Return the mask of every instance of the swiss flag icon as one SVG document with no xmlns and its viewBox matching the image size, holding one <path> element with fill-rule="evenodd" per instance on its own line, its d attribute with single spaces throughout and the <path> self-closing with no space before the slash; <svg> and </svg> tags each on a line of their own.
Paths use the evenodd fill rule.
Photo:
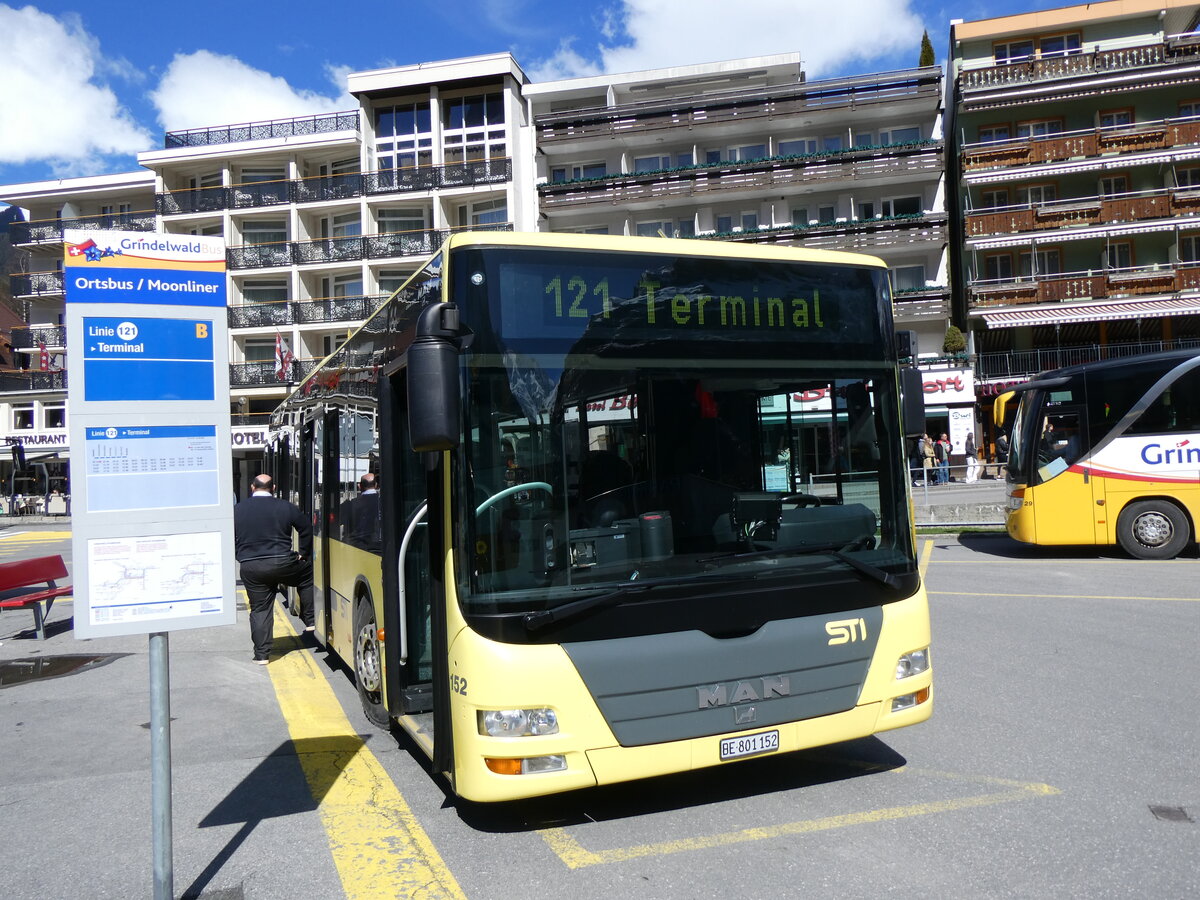
<svg viewBox="0 0 1200 900">
<path fill-rule="evenodd" d="M 88 250 L 95 249 L 97 246 L 94 240 L 90 239 L 84 243 L 68 247 L 68 254 L 73 257 L 86 255 Z"/>
</svg>

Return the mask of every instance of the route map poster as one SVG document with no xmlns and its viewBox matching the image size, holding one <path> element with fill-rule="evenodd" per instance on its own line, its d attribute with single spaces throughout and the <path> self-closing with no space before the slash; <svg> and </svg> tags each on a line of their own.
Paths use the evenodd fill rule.
<svg viewBox="0 0 1200 900">
<path fill-rule="evenodd" d="M 221 611 L 221 536 L 219 532 L 186 534 L 144 535 L 126 538 L 88 540 L 88 555 L 90 599 L 90 619 L 92 624 L 113 624 L 152 617 L 156 619 L 219 615 Z"/>
</svg>

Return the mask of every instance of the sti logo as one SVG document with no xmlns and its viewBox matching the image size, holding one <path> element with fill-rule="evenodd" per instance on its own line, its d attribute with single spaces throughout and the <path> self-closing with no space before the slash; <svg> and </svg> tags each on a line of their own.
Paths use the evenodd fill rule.
<svg viewBox="0 0 1200 900">
<path fill-rule="evenodd" d="M 829 646 L 834 646 L 863 640 L 867 640 L 867 628 L 864 618 L 840 620 L 827 622 L 825 626 L 826 633 L 830 635 Z"/>
</svg>

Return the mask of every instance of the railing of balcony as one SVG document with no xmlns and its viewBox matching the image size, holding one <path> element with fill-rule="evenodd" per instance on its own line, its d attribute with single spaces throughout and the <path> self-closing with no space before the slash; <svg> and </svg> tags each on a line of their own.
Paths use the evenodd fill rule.
<svg viewBox="0 0 1200 900">
<path fill-rule="evenodd" d="M 849 180 L 864 181 L 875 177 L 932 175 L 941 172 L 941 142 L 929 140 L 902 144 L 735 162 L 711 163 L 645 173 L 617 173 L 599 177 L 538 185 L 541 201 L 548 209 L 564 205 L 617 204 L 666 198 L 684 198 L 714 190 L 783 189 L 816 183 Z"/>
<path fill-rule="evenodd" d="M 60 348 L 66 346 L 66 326 L 34 326 L 30 327 L 16 327 L 11 330 L 11 343 L 14 350 L 32 350 L 40 347 L 44 344 L 48 348 Z"/>
<path fill-rule="evenodd" d="M 940 71 L 935 66 L 880 74 L 797 84 L 789 88 L 781 86 L 689 96 L 684 100 L 675 99 L 623 104 L 619 106 L 541 114 L 534 121 L 542 144 L 642 130 L 701 126 L 768 116 L 796 115 L 813 110 L 927 99 L 935 102 L 940 93 Z"/>
<path fill-rule="evenodd" d="M 294 312 L 296 321 L 302 324 L 337 322 L 364 320 L 376 311 L 388 295 L 381 294 L 344 297 L 315 298 L 294 303 Z"/>
<path fill-rule="evenodd" d="M 271 413 L 233 413 L 230 417 L 230 423 L 232 427 L 260 427 L 265 428 L 270 425 Z"/>
<path fill-rule="evenodd" d="M 153 211 L 139 211 L 126 213 L 11 223 L 9 227 L 10 240 L 15 245 L 62 242 L 65 228 L 92 231 L 113 229 L 135 231 L 152 231 L 156 225 Z"/>
<path fill-rule="evenodd" d="M 234 328 L 264 327 L 289 325 L 293 323 L 293 305 L 286 301 L 249 303 L 227 307 L 227 319 L 229 327 Z"/>
<path fill-rule="evenodd" d="M 433 254 L 456 229 L 443 229 L 324 239 L 313 241 L 284 242 L 230 247 L 226 250 L 227 267 L 236 269 L 297 264 L 323 263 Z M 466 230 L 485 231 L 513 231 L 512 222 L 469 226 Z"/>
<path fill-rule="evenodd" d="M 249 387 L 257 386 L 274 387 L 281 387 L 301 381 L 319 365 L 320 360 L 309 358 L 293 360 L 291 376 L 287 381 L 281 380 L 276 373 L 276 365 L 274 361 L 266 361 L 235 363 L 229 364 L 230 386 Z"/>
<path fill-rule="evenodd" d="M 1065 199 L 1043 203 L 1031 203 L 973 210 L 965 216 L 965 232 L 967 237 L 1049 230 L 1078 225 L 1112 224 L 1195 214 L 1200 211 L 1200 189 L 1186 188 L 1131 192 L 1118 194 Z"/>
<path fill-rule="evenodd" d="M 163 192 L 156 195 L 156 211 L 163 215 L 207 213 L 227 209 L 241 209 L 272 206 L 290 203 L 323 202 L 382 194 L 505 183 L 512 180 L 512 160 L 506 156 L 491 159 L 434 166 L 320 176 L 288 181 L 259 182 Z"/>
<path fill-rule="evenodd" d="M 1183 262 L 1176 264 L 1165 264 L 1068 273 L 1049 273 L 1001 279 L 985 279 L 973 281 L 968 288 L 972 308 L 988 308 L 1029 303 L 1072 302 L 1093 299 L 1120 298 L 1173 293 L 1200 289 L 1200 262 Z"/>
<path fill-rule="evenodd" d="M 1089 53 L 1080 51 L 1059 56 L 1025 59 L 997 65 L 963 70 L 958 77 L 961 92 L 967 92 L 1049 80 L 1118 72 L 1141 68 L 1194 63 L 1200 55 L 1200 45 L 1169 38 L 1162 43 L 1098 50 Z"/>
<path fill-rule="evenodd" d="M 10 284 L 13 295 L 17 297 L 28 297 L 48 295 L 61 295 L 64 291 L 64 277 L 62 272 L 40 272 L 36 273 L 22 273 L 10 275 Z"/>
<path fill-rule="evenodd" d="M 1128 125 L 1102 127 L 998 141 L 968 143 L 962 147 L 961 156 L 964 172 L 1065 161 L 1074 158 L 1185 147 L 1191 147 L 1200 142 L 1200 117 L 1181 117 L 1168 119 L 1149 120 Z"/>
<path fill-rule="evenodd" d="M 328 114 L 290 118 L 167 132 L 164 141 L 164 149 L 202 146 L 286 137 L 321 134 L 346 130 L 359 131 L 359 112 L 354 110 Z"/>
<path fill-rule="evenodd" d="M 1200 339 L 1182 339 L 1167 343 L 1159 341 L 1039 349 L 976 354 L 974 366 L 976 377 L 982 380 L 999 378 L 1028 376 L 1066 366 L 1124 357 L 1170 349 L 1180 349 L 1200 346 Z"/>
<path fill-rule="evenodd" d="M 703 240 L 716 240 L 755 243 L 799 242 L 802 246 L 824 250 L 823 244 L 828 243 L 830 249 L 858 249 L 887 246 L 897 243 L 910 243 L 914 240 L 944 240 L 947 218 L 944 213 L 921 213 L 916 214 L 836 221 L 827 221 L 797 225 L 787 225 L 730 232 L 717 232 L 688 236 Z M 920 235 L 911 234 L 914 230 L 925 232 Z"/>
<path fill-rule="evenodd" d="M 59 371 L 37 371 L 0 373 L 0 392 L 9 393 L 39 391 L 63 391 L 67 389 L 67 373 L 64 369 Z"/>
</svg>

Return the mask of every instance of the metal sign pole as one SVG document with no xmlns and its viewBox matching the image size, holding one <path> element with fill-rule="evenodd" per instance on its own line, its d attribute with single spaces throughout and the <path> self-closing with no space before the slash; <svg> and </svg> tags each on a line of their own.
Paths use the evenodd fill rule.
<svg viewBox="0 0 1200 900">
<path fill-rule="evenodd" d="M 173 900 L 172 810 L 172 786 L 170 724 L 169 645 L 167 631 L 149 634 L 151 765 L 152 782 L 151 787 L 154 900 Z"/>
</svg>

